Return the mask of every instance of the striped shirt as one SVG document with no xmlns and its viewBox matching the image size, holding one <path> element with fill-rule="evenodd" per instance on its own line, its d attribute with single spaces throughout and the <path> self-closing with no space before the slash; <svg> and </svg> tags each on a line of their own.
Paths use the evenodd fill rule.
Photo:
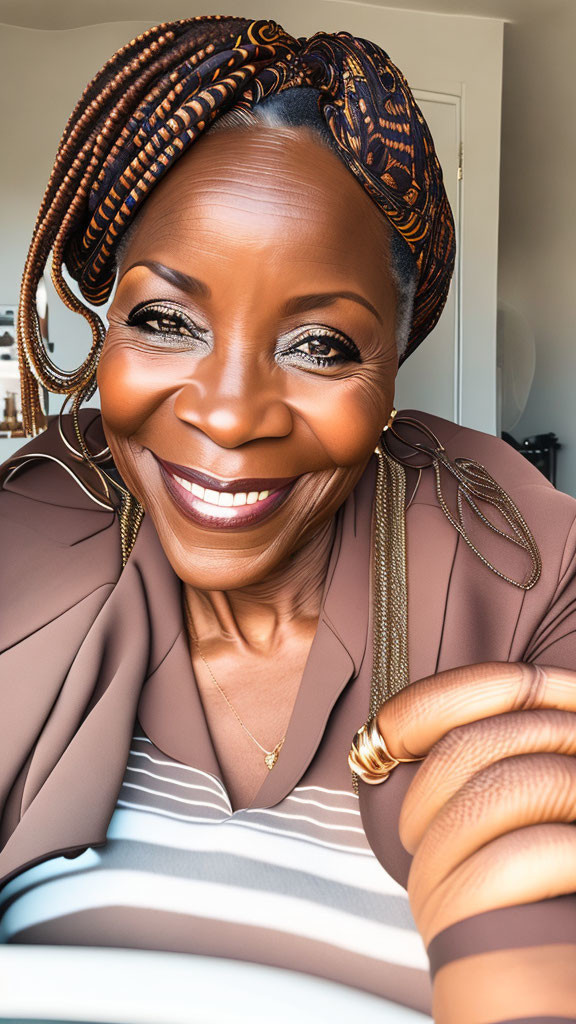
<svg viewBox="0 0 576 1024">
<path fill-rule="evenodd" d="M 166 950 L 246 960 L 331 979 L 428 1013 L 430 987 L 426 951 L 414 924 L 405 890 L 387 874 L 372 852 L 363 829 L 356 795 L 350 790 L 300 783 L 274 807 L 233 810 L 223 783 L 217 776 L 171 758 L 149 739 L 137 719 L 123 782 L 103 847 L 91 848 L 73 859 L 57 856 L 23 871 L 0 891 L 0 943 L 29 943 L 125 947 Z"/>
</svg>

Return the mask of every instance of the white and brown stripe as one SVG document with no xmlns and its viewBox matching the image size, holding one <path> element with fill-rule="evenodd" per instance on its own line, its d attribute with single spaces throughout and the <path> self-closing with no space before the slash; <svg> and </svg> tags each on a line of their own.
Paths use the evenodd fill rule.
<svg viewBox="0 0 576 1024">
<path fill-rule="evenodd" d="M 414 923 L 405 890 L 386 873 L 367 843 L 355 793 L 316 785 L 298 785 L 276 806 L 233 811 L 225 787 L 217 777 L 168 757 L 151 742 L 137 722 L 123 783 L 108 830 L 106 847 L 89 849 L 74 859 L 58 856 L 26 870 L 8 883 L 0 894 L 0 942 L 108 946 L 167 950 L 254 961 L 335 980 L 427 1013 L 430 1005 L 428 958 Z"/>
</svg>

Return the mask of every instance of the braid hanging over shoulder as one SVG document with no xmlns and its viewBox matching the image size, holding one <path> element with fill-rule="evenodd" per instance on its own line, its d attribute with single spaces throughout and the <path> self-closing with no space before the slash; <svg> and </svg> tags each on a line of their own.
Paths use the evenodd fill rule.
<svg viewBox="0 0 576 1024">
<path fill-rule="evenodd" d="M 411 335 L 401 363 L 424 339 L 435 325 L 445 304 L 455 260 L 455 227 L 430 133 L 404 77 L 381 47 L 345 32 L 318 32 L 309 38 L 291 36 L 274 21 L 210 15 L 161 24 L 146 31 L 114 54 L 88 85 L 68 120 L 59 144 L 54 166 L 37 218 L 23 274 L 17 325 L 24 431 L 33 435 L 46 426 L 40 388 L 73 397 L 73 412 L 95 392 L 97 363 L 105 335 L 105 325 L 92 307 L 107 302 L 115 281 L 115 248 L 153 187 L 214 120 L 232 107 L 248 109 L 277 91 L 304 85 L 319 89 L 319 106 L 342 160 L 411 248 L 418 276 Z M 64 304 L 87 319 L 92 335 L 91 349 L 82 364 L 71 372 L 60 368 L 50 359 L 42 340 L 36 305 L 36 289 L 51 252 L 53 283 Z M 62 273 L 66 268 L 89 306 L 73 294 Z"/>
</svg>

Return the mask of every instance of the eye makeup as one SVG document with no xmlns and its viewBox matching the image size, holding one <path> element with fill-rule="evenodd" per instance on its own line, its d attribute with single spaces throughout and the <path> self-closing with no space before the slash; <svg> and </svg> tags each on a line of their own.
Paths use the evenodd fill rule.
<svg viewBox="0 0 576 1024">
<path fill-rule="evenodd" d="M 338 330 L 324 326 L 310 326 L 301 330 L 290 346 L 277 353 L 276 358 L 281 361 L 287 360 L 303 363 L 318 369 L 327 369 L 351 362 L 361 363 L 362 359 L 358 348 L 348 336 Z M 189 318 L 186 313 L 173 305 L 160 301 L 145 301 L 136 305 L 130 312 L 127 319 L 127 325 L 138 328 L 150 336 L 157 337 L 164 336 L 168 339 L 181 339 L 202 340 L 211 332 L 206 328 L 200 327 Z"/>
<path fill-rule="evenodd" d="M 166 335 L 180 338 L 197 338 L 202 337 L 209 333 L 208 328 L 203 328 L 194 323 L 183 311 L 174 306 L 158 301 L 151 302 L 146 301 L 136 305 L 129 314 L 127 320 L 127 325 L 137 327 L 152 335 Z M 158 327 L 149 326 L 155 323 Z"/>
<path fill-rule="evenodd" d="M 351 362 L 362 362 L 360 353 L 354 342 L 346 335 L 332 328 L 322 327 L 309 327 L 299 334 L 298 340 L 280 354 L 281 359 L 291 355 L 320 367 L 329 367 Z M 308 351 L 301 350 L 306 346 L 308 347 Z"/>
</svg>

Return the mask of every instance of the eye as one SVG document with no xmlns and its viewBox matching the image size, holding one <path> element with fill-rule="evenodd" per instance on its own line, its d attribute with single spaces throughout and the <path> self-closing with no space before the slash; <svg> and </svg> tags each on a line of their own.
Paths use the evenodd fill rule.
<svg viewBox="0 0 576 1024">
<path fill-rule="evenodd" d="M 126 322 L 131 326 L 135 326 L 152 335 L 164 335 L 172 338 L 198 340 L 208 333 L 207 329 L 199 327 L 183 312 L 171 306 L 160 303 L 140 303 L 130 313 Z"/>
<path fill-rule="evenodd" d="M 352 340 L 346 335 L 328 328 L 313 328 L 298 336 L 298 342 L 282 353 L 283 358 L 290 356 L 308 363 L 318 368 L 328 368 L 344 364 L 348 362 L 362 362 L 360 352 Z"/>
</svg>

